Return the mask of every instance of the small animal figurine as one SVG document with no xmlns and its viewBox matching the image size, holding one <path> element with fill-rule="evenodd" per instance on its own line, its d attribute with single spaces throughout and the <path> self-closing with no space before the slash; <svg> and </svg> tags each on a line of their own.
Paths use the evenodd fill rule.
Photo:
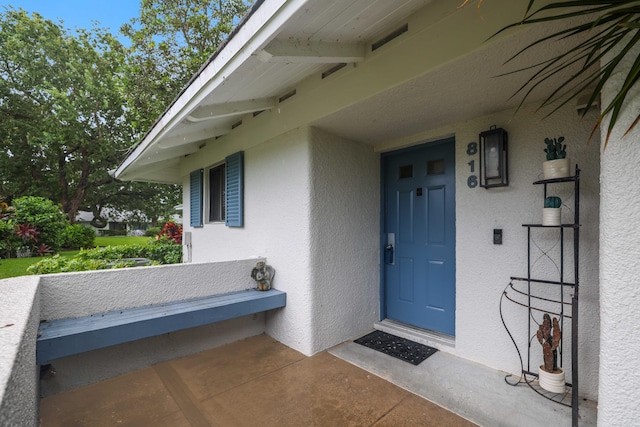
<svg viewBox="0 0 640 427">
<path fill-rule="evenodd" d="M 275 271 L 272 267 L 268 265 L 263 261 L 259 261 L 253 269 L 251 273 L 251 277 L 257 282 L 257 289 L 260 291 L 266 291 L 271 289 L 271 281 L 275 275 Z"/>
</svg>

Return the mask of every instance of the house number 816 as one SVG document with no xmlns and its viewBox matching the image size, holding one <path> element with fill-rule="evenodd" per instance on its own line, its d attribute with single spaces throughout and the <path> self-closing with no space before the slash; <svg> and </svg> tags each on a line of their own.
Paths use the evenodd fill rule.
<svg viewBox="0 0 640 427">
<path fill-rule="evenodd" d="M 476 175 L 472 175 L 475 173 L 475 160 L 471 160 L 468 164 L 470 168 L 471 175 L 467 178 L 467 184 L 469 188 L 473 188 L 477 187 L 478 183 L 478 179 Z M 476 142 L 470 142 L 467 146 L 467 151 L 466 151 L 469 156 L 474 156 L 478 151 L 478 147 Z"/>
</svg>

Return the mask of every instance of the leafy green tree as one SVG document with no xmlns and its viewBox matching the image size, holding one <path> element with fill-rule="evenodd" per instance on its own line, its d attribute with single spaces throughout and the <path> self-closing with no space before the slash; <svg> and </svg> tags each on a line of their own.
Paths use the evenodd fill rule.
<svg viewBox="0 0 640 427">
<path fill-rule="evenodd" d="M 125 49 L 111 34 L 97 28 L 90 32 L 79 28 L 77 37 L 68 35 L 62 27 L 34 13 L 31 17 L 23 10 L 7 9 L 0 17 L 0 99 L 0 139 L 5 149 L 0 152 L 0 188 L 2 194 L 11 198 L 24 194 L 37 194 L 59 202 L 72 222 L 90 192 L 101 191 L 101 187 L 114 181 L 108 172 L 121 158 L 131 139 L 130 128 L 125 124 L 121 81 L 120 77 L 125 56 Z"/>
<path fill-rule="evenodd" d="M 77 30 L 77 36 L 71 35 L 61 26 L 38 15 L 10 8 L 0 14 L 0 130 L 0 195 L 9 201 L 22 195 L 38 195 L 61 204 L 70 221 L 74 223 L 78 209 L 96 212 L 98 218 L 105 207 L 131 211 L 139 210 L 150 218 L 167 206 L 174 206 L 180 197 L 175 187 L 116 181 L 109 172 L 124 159 L 134 138 L 133 128 L 126 120 L 124 73 L 128 51 L 109 33 L 104 29 Z M 148 112 L 154 118 L 156 112 Z"/>
<path fill-rule="evenodd" d="M 228 36 L 252 3 L 246 0 L 142 0 L 140 16 L 121 28 L 121 32 L 131 39 L 131 49 L 125 83 L 127 93 L 136 95 L 129 97 L 129 120 L 139 132 L 146 132 L 188 81 L 208 59 Z"/>
</svg>

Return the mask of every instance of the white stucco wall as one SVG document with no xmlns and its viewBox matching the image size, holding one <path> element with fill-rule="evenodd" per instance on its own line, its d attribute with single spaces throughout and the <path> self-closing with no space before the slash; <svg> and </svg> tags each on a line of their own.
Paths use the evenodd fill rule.
<svg viewBox="0 0 640 427">
<path fill-rule="evenodd" d="M 319 351 L 354 337 L 358 334 L 368 331 L 379 318 L 379 220 L 380 204 L 379 173 L 379 157 L 370 145 L 346 140 L 318 130 L 312 130 L 311 161 L 312 178 L 311 191 L 311 255 L 311 288 L 313 299 L 311 315 L 313 319 L 312 334 L 313 351 Z"/>
<path fill-rule="evenodd" d="M 313 354 L 311 332 L 312 290 L 309 286 L 310 222 L 310 140 L 308 128 L 287 132 L 275 140 L 261 141 L 259 132 L 240 139 L 221 139 L 203 149 L 202 153 L 185 160 L 183 167 L 185 179 L 185 195 L 189 195 L 188 178 L 189 172 L 198 168 L 206 168 L 224 160 L 225 156 L 244 149 L 244 174 L 245 182 L 244 205 L 244 228 L 230 228 L 221 223 L 205 223 L 204 227 L 195 229 L 185 224 L 185 230 L 192 232 L 193 262 L 241 259 L 253 256 L 263 256 L 277 271 L 272 286 L 287 293 L 287 309 L 268 315 L 267 333 L 287 345 L 306 354 Z M 184 197 L 185 218 L 189 218 L 189 198 Z"/>
<path fill-rule="evenodd" d="M 609 141 L 601 156 L 601 178 L 600 281 L 601 285 L 600 376 L 598 426 L 618 426 L 637 425 L 640 419 L 640 387 L 640 374 L 637 368 L 640 352 L 640 289 L 638 285 L 640 274 L 640 230 L 638 226 L 640 219 L 640 175 L 638 142 L 640 138 L 640 126 L 623 136 L 628 127 L 632 124 L 640 110 L 640 89 L 637 84 L 619 118 Z M 640 54 L 640 49 L 636 45 L 636 50 L 628 55 L 619 73 L 614 74 L 602 93 L 602 105 L 607 106 L 624 80 L 625 73 Z M 604 145 L 607 124 L 602 126 L 602 140 Z"/>
<path fill-rule="evenodd" d="M 544 189 L 531 183 L 542 178 L 542 163 L 545 159 L 544 138 L 564 136 L 572 166 L 578 164 L 581 170 L 580 291 L 579 351 L 580 367 L 580 394 L 591 399 L 597 399 L 598 381 L 599 324 L 598 243 L 598 191 L 599 163 L 598 140 L 586 143 L 593 122 L 597 116 L 593 113 L 581 121 L 574 108 L 569 107 L 549 118 L 529 114 L 531 107 L 514 116 L 512 111 L 505 111 L 417 135 L 412 140 L 416 142 L 435 140 L 454 135 L 456 140 L 456 325 L 455 348 L 444 350 L 493 368 L 519 374 L 520 364 L 515 350 L 501 322 L 499 311 L 500 296 L 512 276 L 527 277 L 527 230 L 522 224 L 541 223 Z M 471 175 L 469 162 L 475 159 L 475 175 L 478 175 L 478 156 L 467 155 L 468 142 L 478 142 L 478 134 L 492 125 L 503 128 L 509 133 L 509 187 L 489 189 L 467 187 L 467 178 Z M 558 280 L 558 232 L 539 229 L 533 232 L 532 261 L 537 261 L 531 275 L 538 278 Z M 506 323 L 526 354 L 527 330 L 526 309 L 506 301 L 503 305 Z M 559 195 L 567 206 L 563 206 L 563 222 L 571 222 L 573 206 L 573 187 L 570 183 L 557 187 L 549 187 L 549 195 Z M 565 259 L 565 280 L 573 281 L 572 246 L 572 233 L 566 230 Z M 570 379 L 570 321 L 565 326 L 564 367 Z M 533 341 L 531 370 L 537 372 L 541 357 L 540 345 Z M 385 151 L 410 145 L 411 138 L 386 144 L 378 148 Z M 493 228 L 503 229 L 503 245 L 493 245 Z M 542 256 L 543 251 L 551 254 L 555 263 Z M 543 291 L 543 295 L 558 296 L 552 291 Z"/>
<path fill-rule="evenodd" d="M 35 362 L 36 340 L 39 322 L 40 299 L 38 292 L 38 277 L 31 276 L 0 280 L 0 299 L 2 306 L 0 313 L 0 426 L 38 426 L 38 367 Z"/>
<path fill-rule="evenodd" d="M 278 272 L 273 286 L 288 293 L 288 307 L 267 320 L 267 332 L 282 342 L 308 355 L 345 338 L 344 323 L 355 322 L 354 331 L 377 310 L 370 298 L 379 299 L 379 258 L 365 252 L 373 244 L 379 252 L 379 210 L 372 210 L 364 194 L 375 186 L 379 204 L 379 170 L 373 175 L 367 163 L 353 157 L 354 152 L 369 158 L 364 146 L 308 129 L 310 122 L 339 134 L 343 125 L 345 134 L 362 135 L 361 129 L 388 114 L 407 108 L 391 94 L 391 104 L 373 98 L 475 49 L 494 29 L 470 25 L 478 19 L 474 8 L 466 8 L 464 21 L 455 22 L 479 37 L 459 37 L 464 46 L 450 46 L 431 37 L 428 21 L 440 15 L 425 12 L 412 17 L 412 28 L 418 31 L 338 74 L 322 81 L 316 74 L 296 83 L 296 96 L 255 117 L 246 116 L 242 125 L 220 139 L 204 141 L 200 151 L 182 160 L 181 171 L 185 188 L 184 206 L 188 207 L 188 176 L 191 171 L 220 163 L 226 156 L 240 150 L 245 150 L 245 228 L 235 229 L 219 224 L 207 224 L 201 229 L 184 228 L 193 233 L 193 261 L 224 260 L 263 255 Z M 414 134 L 401 140 L 387 140 L 372 147 L 378 156 L 383 152 L 452 136 L 456 138 L 457 232 L 457 294 L 455 354 L 497 369 L 519 374 L 520 366 L 515 349 L 503 328 L 498 309 L 500 297 L 511 276 L 527 276 L 527 235 L 523 223 L 540 223 L 543 201 L 542 188 L 531 183 L 541 178 L 544 138 L 565 136 L 572 164 L 578 163 L 583 171 L 581 186 L 581 246 L 580 394 L 593 399 L 597 396 L 598 339 L 598 191 L 599 161 L 597 140 L 586 145 L 593 116 L 581 122 L 572 104 L 546 120 L 526 106 L 513 118 L 513 111 L 494 112 L 502 102 L 489 98 L 484 105 L 486 115 L 436 129 L 430 117 L 405 124 L 401 118 L 386 130 L 410 128 Z M 470 160 L 475 159 L 478 174 L 478 158 L 466 155 L 467 144 L 492 125 L 505 128 L 510 134 L 510 187 L 500 189 L 467 188 Z M 557 253 L 557 233 L 539 230 L 535 275 L 542 278 L 556 278 L 557 264 L 540 255 L 544 252 Z M 514 336 L 527 343 L 527 314 L 519 307 L 506 305 L 504 314 Z M 359 102 L 380 107 L 353 112 L 354 121 L 324 120 L 327 116 L 337 116 Z M 573 186 L 556 190 L 568 207 L 563 215 L 567 223 L 571 215 Z M 499 246 L 492 245 L 492 229 L 503 228 L 505 242 Z M 447 123 L 426 97 L 418 97 L 436 116 L 435 123 Z M 470 94 L 442 107 L 450 110 L 471 100 Z M 333 244 L 344 231 L 350 245 L 336 249 Z M 570 367 L 569 334 L 565 333 L 565 368 Z M 357 254 L 348 269 L 341 256 L 351 251 Z M 428 55 L 415 54 L 425 50 L 426 40 L 438 48 Z M 532 371 L 537 371 L 539 348 L 533 347 Z M 454 77 L 433 90 L 445 91 L 457 81 Z M 570 260 L 572 236 L 567 232 L 566 257 Z M 356 310 L 348 313 L 357 293 L 361 293 Z M 342 182 L 353 176 L 347 197 Z M 495 98 L 508 98 L 510 94 L 497 88 Z M 342 204 L 350 198 L 358 202 L 358 209 Z M 573 269 L 568 265 L 564 280 L 573 280 Z M 447 19 L 438 22 L 438 28 L 455 25 Z M 361 282 L 363 276 L 377 281 L 374 285 Z M 344 287 L 344 282 L 355 282 L 354 289 Z M 409 98 L 411 90 L 398 92 Z"/>
<path fill-rule="evenodd" d="M 371 205 L 379 202 L 379 158 L 371 160 L 368 146 L 343 140 L 320 131 L 301 129 L 263 143 L 256 139 L 245 150 L 245 228 L 232 229 L 219 224 L 207 224 L 201 229 L 193 229 L 194 260 L 234 259 L 254 255 L 265 256 L 278 272 L 273 286 L 288 293 L 288 308 L 267 319 L 267 334 L 306 354 L 312 354 L 347 338 L 378 313 L 375 301 L 379 300 L 379 258 L 374 252 L 379 250 L 379 208 Z M 531 183 L 541 178 L 545 137 L 565 136 L 571 163 L 582 168 L 581 188 L 580 299 L 580 394 L 591 399 L 597 398 L 598 346 L 598 192 L 599 158 L 597 141 L 587 145 L 593 114 L 582 122 L 572 105 L 548 119 L 529 114 L 531 107 L 514 116 L 511 110 L 493 114 L 379 145 L 373 149 L 380 152 L 450 136 L 456 137 L 457 233 L 457 298 L 455 354 L 500 370 L 519 374 L 520 366 L 516 351 L 502 325 L 498 308 L 500 297 L 511 276 L 527 276 L 527 233 L 522 223 L 540 223 L 544 189 Z M 467 143 L 478 140 L 478 134 L 492 125 L 505 128 L 509 132 L 510 186 L 498 189 L 468 188 L 469 161 L 478 158 L 467 155 Z M 557 279 L 558 261 L 548 261 L 541 253 L 557 254 L 558 235 L 553 231 L 539 230 L 534 237 L 540 249 L 534 249 L 534 277 Z M 215 164 L 236 149 L 231 142 L 217 142 L 206 156 L 194 156 L 184 167 L 185 181 L 190 170 Z M 523 308 L 506 303 L 505 318 L 513 334 L 527 350 L 527 316 Z M 569 223 L 573 207 L 573 187 L 569 184 L 549 191 L 565 200 L 564 220 Z M 571 231 L 567 231 L 565 281 L 573 280 Z M 565 323 L 564 367 L 570 376 L 570 324 Z M 531 371 L 537 371 L 541 352 L 536 343 L 532 349 Z M 492 243 L 493 228 L 503 228 L 504 244 L 497 246 Z M 344 283 L 352 283 L 353 288 L 345 288 Z"/>
</svg>

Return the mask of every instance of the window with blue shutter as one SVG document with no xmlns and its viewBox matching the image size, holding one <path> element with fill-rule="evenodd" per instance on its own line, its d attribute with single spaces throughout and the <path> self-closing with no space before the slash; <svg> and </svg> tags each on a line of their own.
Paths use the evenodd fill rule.
<svg viewBox="0 0 640 427">
<path fill-rule="evenodd" d="M 238 152 L 229 156 L 225 159 L 226 169 L 226 213 L 225 224 L 230 227 L 243 227 L 243 152 Z"/>
<path fill-rule="evenodd" d="M 193 227 L 203 227 L 203 170 L 197 170 L 190 173 L 190 225 Z"/>
</svg>

